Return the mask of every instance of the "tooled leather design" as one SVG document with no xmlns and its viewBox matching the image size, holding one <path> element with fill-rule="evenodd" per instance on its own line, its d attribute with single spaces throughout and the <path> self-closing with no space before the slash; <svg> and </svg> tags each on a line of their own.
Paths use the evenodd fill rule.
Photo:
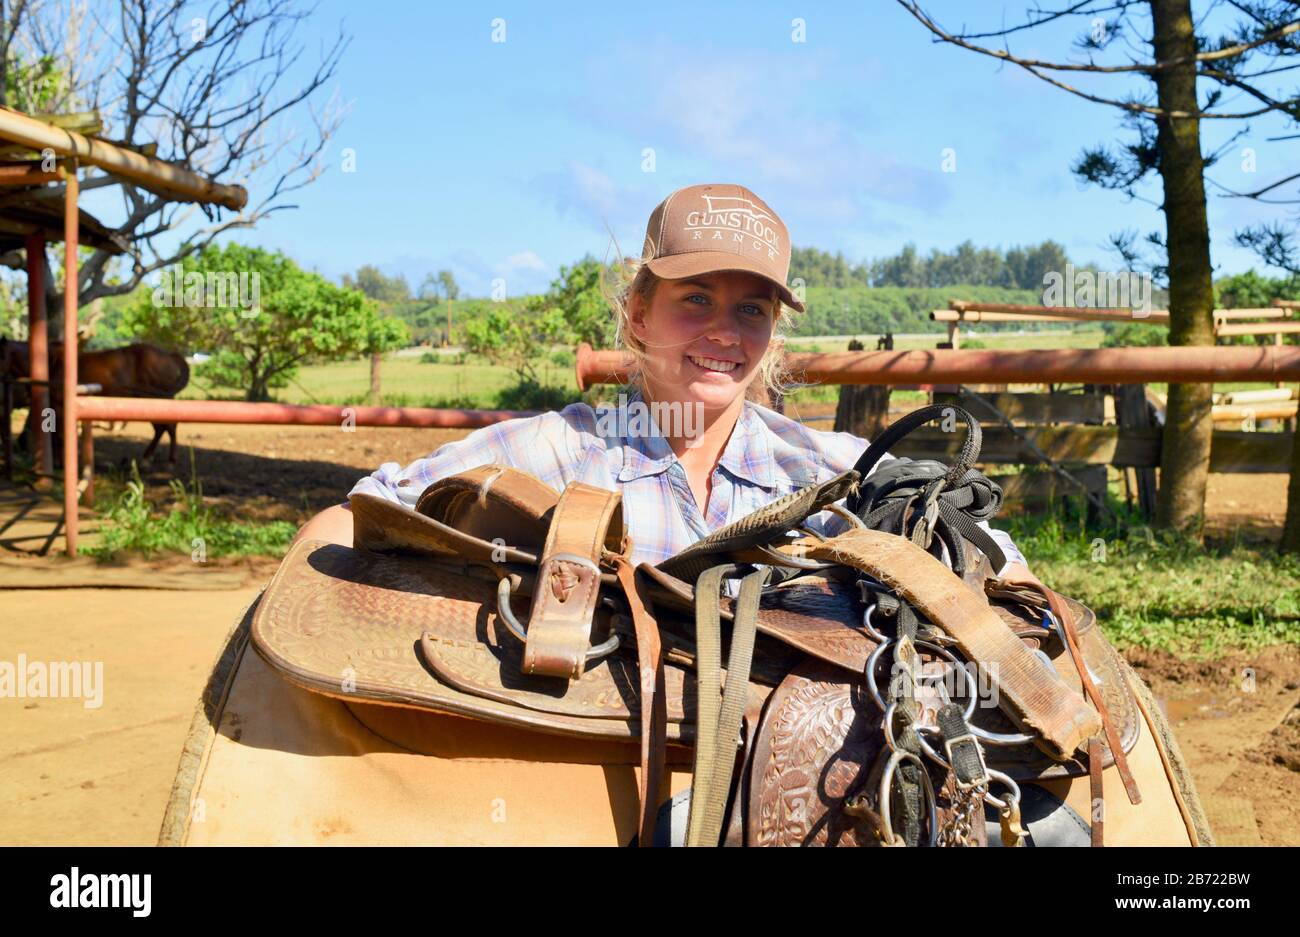
<svg viewBox="0 0 1300 937">
<path fill-rule="evenodd" d="M 573 735 L 632 738 L 638 734 L 637 687 L 631 647 L 591 667 L 565 691 L 557 689 L 557 678 L 523 676 L 518 670 L 523 647 L 495 616 L 496 590 L 490 583 L 460 574 L 451 568 L 411 558 L 379 556 L 319 542 L 305 546 L 280 570 L 258 606 L 252 627 L 254 647 L 271 665 L 305 688 L 344 698 L 406 705 L 527 725 Z M 679 666 L 665 667 L 670 739 L 682 739 L 687 709 L 694 714 L 694 690 Z M 436 635 L 437 654 L 422 654 L 422 634 Z"/>
<path fill-rule="evenodd" d="M 792 672 L 770 698 L 766 708 L 753 763 L 748 804 L 750 845 L 770 846 L 881 846 L 882 840 L 878 807 L 878 771 L 884 744 L 879 728 L 880 712 L 855 682 L 844 679 L 839 672 L 818 666 L 804 666 Z M 936 788 L 937 819 L 942 828 L 954 814 L 955 779 L 936 777 L 928 762 Z M 860 818 L 846 815 L 843 808 L 846 799 L 862 794 L 869 807 Z M 973 831 L 976 845 L 983 845 L 982 822 Z"/>
<path fill-rule="evenodd" d="M 842 815 L 843 798 L 857 791 L 882 741 L 869 703 L 853 692 L 852 686 L 825 668 L 804 666 L 792 673 L 770 697 L 763 719 L 753 762 L 749 804 L 749 844 L 765 846 L 800 845 L 868 845 L 875 835 L 864 832 L 858 822 Z"/>
</svg>

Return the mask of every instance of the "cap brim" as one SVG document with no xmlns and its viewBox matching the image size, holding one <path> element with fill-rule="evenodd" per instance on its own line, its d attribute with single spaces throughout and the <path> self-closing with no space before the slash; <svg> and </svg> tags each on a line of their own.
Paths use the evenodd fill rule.
<svg viewBox="0 0 1300 937">
<path fill-rule="evenodd" d="M 646 264 L 655 275 L 663 279 L 674 280 L 711 273 L 727 271 L 739 271 L 755 274 L 775 286 L 782 302 L 799 313 L 805 310 L 803 303 L 799 302 L 785 284 L 773 278 L 755 261 L 743 256 L 724 251 L 692 251 L 649 260 Z"/>
</svg>

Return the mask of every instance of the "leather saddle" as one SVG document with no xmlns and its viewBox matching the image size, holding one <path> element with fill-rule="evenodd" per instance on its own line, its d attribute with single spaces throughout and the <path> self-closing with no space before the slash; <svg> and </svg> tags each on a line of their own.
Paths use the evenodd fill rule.
<svg viewBox="0 0 1300 937">
<path fill-rule="evenodd" d="M 1005 844 L 1022 841 L 1020 782 L 1090 776 L 1099 792 L 1101 769 L 1115 765 L 1137 798 L 1123 755 L 1136 744 L 1140 716 L 1114 651 L 1101 635 L 1092 611 L 1059 593 L 998 580 L 968 530 L 979 441 L 979 424 L 963 413 L 970 431 L 965 450 L 947 474 L 921 468 L 910 486 L 898 484 L 899 464 L 886 484 L 861 484 L 885 448 L 872 445 L 855 469 L 774 502 L 659 564 L 633 567 L 619 493 L 574 482 L 560 492 L 507 465 L 485 465 L 431 484 L 412 509 L 371 495 L 353 495 L 354 548 L 308 540 L 292 547 L 259 604 L 251 629 L 254 648 L 289 680 L 309 690 L 345 699 L 424 709 L 577 737 L 640 741 L 641 845 L 665 840 L 668 826 L 688 844 L 986 845 L 985 809 L 994 811 Z M 690 797 L 663 804 L 662 770 L 669 751 L 691 755 Z M 934 406 L 911 415 L 881 436 L 884 444 L 939 414 Z M 839 516 L 847 532 L 828 537 L 807 523 L 822 510 Z"/>
</svg>

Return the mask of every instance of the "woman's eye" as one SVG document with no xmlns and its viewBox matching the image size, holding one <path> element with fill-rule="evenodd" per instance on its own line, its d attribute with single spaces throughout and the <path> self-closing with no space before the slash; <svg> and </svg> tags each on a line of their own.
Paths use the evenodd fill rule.
<svg viewBox="0 0 1300 937">
<path fill-rule="evenodd" d="M 757 317 L 766 317 L 768 311 L 763 307 L 752 304 L 747 304 L 741 308 L 748 314 Z"/>
<path fill-rule="evenodd" d="M 686 297 L 686 301 L 689 303 L 693 303 L 699 305 L 699 303 L 694 303 L 695 300 L 701 300 L 705 303 L 708 303 L 708 298 L 702 294 L 691 294 Z"/>
</svg>

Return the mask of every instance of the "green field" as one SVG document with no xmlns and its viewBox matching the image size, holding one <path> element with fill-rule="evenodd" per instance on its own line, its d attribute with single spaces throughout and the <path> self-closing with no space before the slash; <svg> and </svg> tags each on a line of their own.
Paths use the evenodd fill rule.
<svg viewBox="0 0 1300 937">
<path fill-rule="evenodd" d="M 472 359 L 463 364 L 425 363 L 418 356 L 387 356 L 382 367 L 382 403 L 394 406 L 491 408 L 496 406 L 496 394 L 515 383 L 515 375 L 508 369 Z M 367 358 L 302 367 L 288 386 L 274 391 L 278 400 L 294 404 L 315 403 L 344 405 L 364 402 L 370 386 L 370 363 Z M 577 393 L 573 369 L 547 365 L 540 372 L 546 384 L 573 388 L 575 400 Z M 209 397 L 228 399 L 240 397 L 239 389 L 218 387 L 207 391 L 192 381 L 181 396 L 185 398 L 203 399 Z"/>
</svg>

